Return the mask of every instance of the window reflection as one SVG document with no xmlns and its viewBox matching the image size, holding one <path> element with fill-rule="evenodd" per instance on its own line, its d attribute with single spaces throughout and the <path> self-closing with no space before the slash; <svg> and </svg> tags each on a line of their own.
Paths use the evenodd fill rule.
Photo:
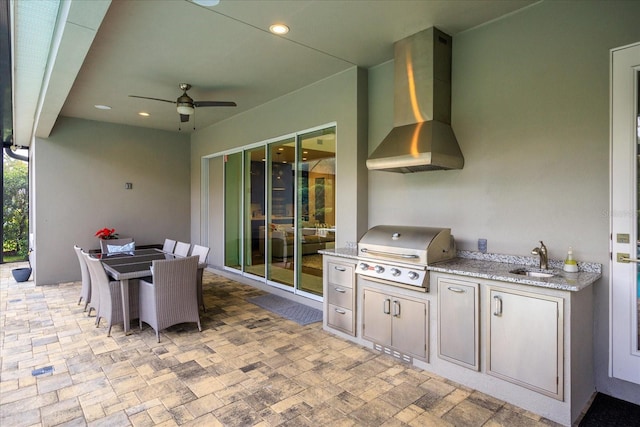
<svg viewBox="0 0 640 427">
<path fill-rule="evenodd" d="M 245 203 L 245 239 L 244 244 L 245 262 L 244 271 L 260 277 L 265 277 L 265 236 L 266 214 L 266 188 L 265 184 L 266 174 L 266 152 L 265 147 L 259 147 L 245 152 L 245 194 L 247 199 Z"/>
<path fill-rule="evenodd" d="M 318 250 L 335 248 L 336 128 L 330 127 L 290 137 L 225 157 L 225 266 L 262 278 L 273 285 L 291 288 L 322 297 L 323 262 Z"/>
<path fill-rule="evenodd" d="M 300 135 L 298 161 L 300 172 L 298 179 L 299 192 L 298 197 L 298 220 L 299 228 L 298 239 L 300 272 L 298 289 L 317 295 L 322 295 L 322 277 L 323 273 L 322 256 L 316 252 L 320 250 L 334 248 L 336 227 L 335 215 L 336 153 L 336 142 L 335 127 Z"/>
</svg>

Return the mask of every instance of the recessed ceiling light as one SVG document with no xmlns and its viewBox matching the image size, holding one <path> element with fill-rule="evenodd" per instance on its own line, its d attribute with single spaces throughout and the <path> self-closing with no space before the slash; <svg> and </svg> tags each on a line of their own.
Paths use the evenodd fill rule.
<svg viewBox="0 0 640 427">
<path fill-rule="evenodd" d="M 112 108 L 112 107 L 105 105 L 98 104 L 93 106 L 97 109 L 104 110 L 111 110 Z"/>
<path fill-rule="evenodd" d="M 218 5 L 220 0 L 191 0 L 194 2 L 193 3 L 206 7 L 210 7 Z"/>
<path fill-rule="evenodd" d="M 289 27 L 284 24 L 274 24 L 269 27 L 270 32 L 274 34 L 281 35 L 287 34 L 289 31 Z"/>
<path fill-rule="evenodd" d="M 144 117 L 148 117 L 151 115 L 147 112 L 142 111 L 137 114 Z"/>
</svg>

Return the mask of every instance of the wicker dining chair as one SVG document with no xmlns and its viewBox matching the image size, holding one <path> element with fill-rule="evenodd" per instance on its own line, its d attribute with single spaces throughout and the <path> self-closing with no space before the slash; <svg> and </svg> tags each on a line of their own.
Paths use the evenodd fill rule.
<svg viewBox="0 0 640 427">
<path fill-rule="evenodd" d="M 101 251 L 104 254 L 118 252 L 122 252 L 119 250 L 109 250 L 109 247 L 119 247 L 130 244 L 134 244 L 131 246 L 135 247 L 135 243 L 132 237 L 127 238 L 111 239 L 100 239 Z"/>
<path fill-rule="evenodd" d="M 188 256 L 191 245 L 188 243 L 178 241 L 176 244 L 173 254 L 184 257 Z"/>
<path fill-rule="evenodd" d="M 108 328 L 107 336 L 110 336 L 112 325 L 124 322 L 123 306 L 121 290 L 119 281 L 110 281 L 100 260 L 92 257 L 87 257 L 87 263 L 92 283 L 96 282 L 100 298 L 100 302 L 96 316 L 96 327 L 98 327 L 101 319 L 106 319 Z M 129 305 L 130 319 L 138 318 L 139 296 L 139 282 L 136 278 L 129 281 Z"/>
<path fill-rule="evenodd" d="M 174 240 L 169 239 L 165 239 L 162 251 L 166 253 L 173 253 L 176 243 L 176 241 Z"/>
<path fill-rule="evenodd" d="M 198 256 L 167 260 L 154 260 L 152 268 L 153 276 L 153 284 L 144 279 L 140 279 L 140 304 L 139 309 L 140 329 L 142 329 L 142 322 L 146 323 L 155 330 L 157 342 L 160 342 L 159 331 L 180 323 L 196 322 L 199 330 L 202 331 L 199 315 L 196 284 L 197 280 Z"/>
<path fill-rule="evenodd" d="M 198 306 L 203 308 L 206 313 L 206 309 L 203 298 L 203 275 L 204 267 L 202 268 L 198 268 L 197 282 L 198 300 Z M 205 264 L 207 259 L 210 248 L 194 244 L 191 254 L 191 256 L 199 256 L 199 264 Z"/>
<path fill-rule="evenodd" d="M 81 250 L 81 254 L 84 260 L 85 264 L 87 268 L 87 273 L 89 274 L 90 290 L 90 296 L 87 313 L 87 316 L 91 317 L 91 311 L 93 310 L 96 316 L 96 325 L 98 322 L 97 316 L 99 308 L 100 298 L 100 294 L 99 290 L 98 283 L 92 280 L 91 272 L 89 268 L 88 260 L 92 258 L 89 253 Z"/>
<path fill-rule="evenodd" d="M 81 275 L 81 291 L 78 303 L 79 306 L 84 300 L 84 311 L 87 311 L 87 308 L 89 305 L 91 297 L 91 284 L 90 277 L 88 269 L 84 255 L 82 253 L 82 249 L 78 246 L 74 244 L 74 251 L 75 251 L 80 265 Z"/>
</svg>

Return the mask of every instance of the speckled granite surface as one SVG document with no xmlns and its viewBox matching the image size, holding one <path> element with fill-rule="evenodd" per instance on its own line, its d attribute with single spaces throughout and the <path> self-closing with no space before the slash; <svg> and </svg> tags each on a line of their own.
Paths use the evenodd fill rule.
<svg viewBox="0 0 640 427">
<path fill-rule="evenodd" d="M 464 258 L 481 260 L 512 264 L 516 264 L 534 267 L 539 266 L 539 258 L 536 256 L 522 256 L 510 255 L 487 253 L 483 253 L 475 251 L 466 251 L 460 250 L 456 252 L 459 258 Z M 601 264 L 595 263 L 582 262 L 578 261 L 578 268 L 580 272 L 591 272 L 601 274 L 602 268 Z M 549 259 L 548 264 L 550 269 L 562 269 L 565 260 L 557 260 Z"/>
<path fill-rule="evenodd" d="M 318 250 L 318 253 L 328 255 L 339 257 L 354 259 L 357 259 L 357 248 L 350 249 L 352 248 L 337 248 L 335 249 Z"/>
<path fill-rule="evenodd" d="M 563 260 L 549 260 L 550 271 L 555 276 L 547 278 L 532 277 L 515 274 L 509 271 L 521 268 L 537 271 L 538 258 L 534 257 L 497 254 L 485 254 L 480 252 L 466 251 L 458 251 L 457 258 L 428 266 L 428 270 L 433 271 L 471 277 L 508 282 L 518 284 L 570 291 L 581 291 L 595 282 L 601 277 L 601 264 L 578 262 L 579 272 L 575 273 L 567 273 L 562 270 Z M 331 250 L 320 250 L 322 254 L 352 259 L 357 259 L 357 250 L 349 248 L 338 248 Z"/>
<path fill-rule="evenodd" d="M 458 257 L 452 260 L 431 265 L 427 268 L 431 271 L 447 273 L 459 275 L 514 283 L 569 291 L 580 291 L 592 284 L 602 276 L 600 272 L 580 271 L 576 273 L 568 273 L 556 268 L 544 271 L 554 273 L 553 277 L 544 278 L 524 276 L 509 272 L 519 268 L 525 268 L 536 271 L 541 271 L 529 264 L 519 264 Z"/>
</svg>

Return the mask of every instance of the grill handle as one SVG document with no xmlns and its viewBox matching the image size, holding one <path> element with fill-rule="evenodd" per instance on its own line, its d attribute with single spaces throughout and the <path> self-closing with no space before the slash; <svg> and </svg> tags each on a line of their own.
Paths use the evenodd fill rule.
<svg viewBox="0 0 640 427">
<path fill-rule="evenodd" d="M 365 248 L 360 249 L 360 251 L 364 253 L 375 255 L 380 255 L 393 257 L 407 259 L 414 259 L 419 258 L 419 256 L 414 254 L 400 254 L 389 252 L 372 250 Z"/>
</svg>

